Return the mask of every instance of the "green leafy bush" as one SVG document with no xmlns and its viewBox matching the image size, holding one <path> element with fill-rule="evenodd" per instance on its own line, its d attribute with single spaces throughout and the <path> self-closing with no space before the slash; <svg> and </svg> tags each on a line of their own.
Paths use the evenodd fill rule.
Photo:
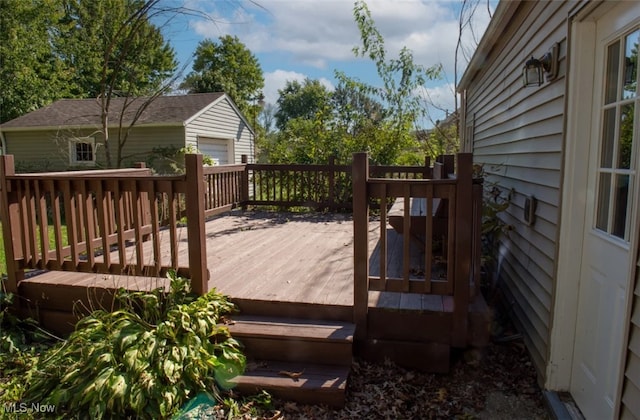
<svg viewBox="0 0 640 420">
<path fill-rule="evenodd" d="M 0 410 L 8 405 L 22 400 L 25 390 L 37 362 L 39 355 L 53 344 L 54 340 L 62 340 L 41 329 L 34 319 L 22 319 L 15 315 L 11 310 L 15 296 L 4 289 L 4 279 L 0 279 L 0 319 Z"/>
<path fill-rule="evenodd" d="M 243 372 L 245 364 L 238 342 L 232 339 L 227 328 L 217 324 L 221 315 L 232 311 L 233 305 L 222 295 L 213 291 L 200 297 L 190 292 L 190 282 L 170 272 L 171 284 L 169 293 L 159 289 L 148 292 L 130 292 L 120 289 L 116 295 L 117 310 L 112 312 L 99 310 L 82 319 L 67 341 L 51 349 L 39 361 L 31 383 L 25 394 L 25 401 L 53 404 L 68 412 L 85 414 L 92 418 L 121 418 L 127 416 L 150 418 L 167 418 L 177 411 L 187 400 L 202 389 L 217 395 L 220 387 L 228 388 L 229 380 Z"/>
</svg>

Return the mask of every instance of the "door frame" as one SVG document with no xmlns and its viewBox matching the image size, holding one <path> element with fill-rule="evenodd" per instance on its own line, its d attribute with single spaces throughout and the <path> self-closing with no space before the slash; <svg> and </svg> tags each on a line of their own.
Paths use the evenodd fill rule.
<svg viewBox="0 0 640 420">
<path fill-rule="evenodd" d="M 591 139 L 593 128 L 591 124 L 584 124 L 585 115 L 592 116 L 595 72 L 594 62 L 599 41 L 596 37 L 597 20 L 618 5 L 605 2 L 593 5 L 580 11 L 569 21 L 567 86 L 566 90 L 565 115 L 564 164 L 563 168 L 560 219 L 552 321 L 549 344 L 549 355 L 545 378 L 545 389 L 569 391 L 571 383 L 581 273 L 576 268 L 576 261 L 582 261 L 583 247 L 582 240 L 586 226 L 586 207 L 588 202 L 593 202 L 595 191 L 586 191 L 592 143 Z M 633 271 L 638 253 L 638 236 L 634 233 L 632 237 L 629 250 L 632 261 L 627 277 L 627 293 L 625 301 L 625 320 L 629 320 L 634 293 L 633 282 L 635 275 Z M 624 378 L 623 372 L 629 332 L 629 322 L 625 322 L 623 329 L 618 380 L 615 391 L 615 412 L 620 411 L 621 391 Z M 631 223 L 632 233 L 638 231 L 638 209 L 634 207 Z M 637 174 L 632 200 L 638 201 L 638 186 L 640 179 Z M 589 139 L 588 147 L 581 147 L 580 139 Z"/>
</svg>

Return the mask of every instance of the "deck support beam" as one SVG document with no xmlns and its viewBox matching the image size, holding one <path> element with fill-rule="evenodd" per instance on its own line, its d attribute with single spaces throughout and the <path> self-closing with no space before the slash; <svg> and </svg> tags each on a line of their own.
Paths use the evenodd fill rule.
<svg viewBox="0 0 640 420">
<path fill-rule="evenodd" d="M 369 286 L 368 233 L 369 207 L 367 185 L 369 174 L 368 153 L 354 153 L 353 158 L 352 176 L 353 188 L 353 220 L 354 242 L 354 322 L 356 326 L 355 339 L 360 340 L 366 339 L 367 331 L 368 293 Z"/>
<path fill-rule="evenodd" d="M 454 300 L 453 327 L 451 344 L 455 347 L 465 347 L 467 343 L 468 325 L 468 315 L 470 299 L 473 225 L 473 192 L 472 153 L 458 153 L 457 158 L 457 177 L 455 215 L 455 245 L 454 290 Z"/>
<path fill-rule="evenodd" d="M 208 292 L 209 271 L 207 265 L 206 237 L 205 232 L 204 199 L 204 182 L 203 159 L 201 154 L 186 154 L 185 158 L 186 180 L 187 185 L 186 190 L 186 204 L 189 266 L 192 290 L 197 294 L 202 295 Z"/>
</svg>

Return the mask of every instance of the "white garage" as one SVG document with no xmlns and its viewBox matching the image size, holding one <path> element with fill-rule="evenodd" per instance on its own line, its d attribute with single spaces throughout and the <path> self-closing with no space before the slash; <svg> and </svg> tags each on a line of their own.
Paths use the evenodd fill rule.
<svg viewBox="0 0 640 420">
<path fill-rule="evenodd" d="M 204 155 L 210 156 L 214 161 L 216 165 L 223 165 L 233 163 L 233 141 L 229 139 L 222 139 L 203 137 L 198 136 L 198 150 Z"/>
</svg>

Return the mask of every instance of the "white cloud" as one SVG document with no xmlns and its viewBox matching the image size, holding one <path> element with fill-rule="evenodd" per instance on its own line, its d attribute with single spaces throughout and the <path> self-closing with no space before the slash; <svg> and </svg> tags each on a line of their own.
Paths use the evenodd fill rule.
<svg viewBox="0 0 640 420">
<path fill-rule="evenodd" d="M 246 0 L 190 0 L 190 7 L 210 13 L 211 20 L 192 20 L 189 25 L 197 36 L 215 38 L 228 34 L 236 35 L 263 63 L 265 83 L 265 102 L 276 104 L 279 89 L 283 88 L 288 80 L 304 81 L 307 70 L 317 75 L 325 71 L 326 77 L 319 80 L 333 91 L 334 86 L 329 79 L 333 69 L 343 70 L 349 75 L 370 82 L 362 71 L 364 67 L 359 63 L 356 71 L 351 65 L 356 61 L 351 48 L 361 45 L 359 32 L 353 17 L 353 0 L 258 0 L 257 4 Z M 431 85 L 420 94 L 427 96 L 439 108 L 451 111 L 455 108 L 453 92 L 455 48 L 458 36 L 458 15 L 459 1 L 405 0 L 368 0 L 367 4 L 378 29 L 384 38 L 389 57 L 396 57 L 400 49 L 405 46 L 413 52 L 415 63 L 429 67 L 442 62 L 445 77 L 440 86 Z M 463 51 L 472 51 L 489 22 L 489 16 L 483 0 L 473 15 L 473 31 L 467 30 L 463 35 Z M 460 53 L 458 77 L 462 75 L 470 55 Z M 430 106 L 431 120 L 444 119 L 445 113 Z M 495 10 L 495 0 L 491 0 L 491 7 Z"/>
<path fill-rule="evenodd" d="M 277 71 L 269 72 L 264 74 L 265 82 L 265 87 L 263 91 L 265 98 L 265 102 L 275 104 L 279 96 L 278 91 L 279 90 L 285 87 L 287 81 L 296 81 L 303 82 L 308 76 L 304 74 L 292 71 L 280 70 L 275 70 Z M 321 84 L 331 91 L 334 89 L 332 82 L 325 78 L 320 78 L 319 80 Z"/>
<path fill-rule="evenodd" d="M 298 0 L 272 0 L 258 3 L 261 7 L 249 2 L 237 2 L 232 14 L 228 8 L 235 2 L 210 2 L 208 7 L 218 7 L 211 13 L 216 22 L 202 21 L 192 23 L 193 29 L 202 36 L 216 38 L 227 33 L 236 35 L 255 53 L 285 52 L 291 54 L 293 61 L 320 68 L 326 68 L 330 61 L 355 61 L 351 48 L 360 45 L 360 35 L 353 17 L 353 0 L 330 0 L 320 1 Z M 453 72 L 453 57 L 458 34 L 458 17 L 455 9 L 459 3 L 448 1 L 413 0 L 392 1 L 388 0 L 368 0 L 368 5 L 377 28 L 384 37 L 387 49 L 394 57 L 403 45 L 412 50 L 417 63 L 428 66 L 443 62 L 446 73 Z M 488 15 L 485 8 L 477 8 L 475 15 L 474 26 L 480 35 L 488 23 Z"/>
</svg>

